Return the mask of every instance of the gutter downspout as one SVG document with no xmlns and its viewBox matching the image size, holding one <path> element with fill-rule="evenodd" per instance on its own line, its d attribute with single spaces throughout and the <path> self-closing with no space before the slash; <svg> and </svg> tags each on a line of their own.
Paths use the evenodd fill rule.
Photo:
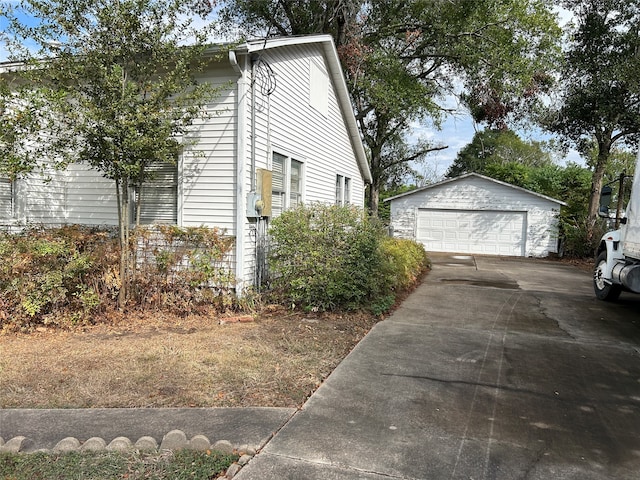
<svg viewBox="0 0 640 480">
<path fill-rule="evenodd" d="M 236 226 L 235 233 L 236 238 L 235 261 L 236 294 L 241 296 L 245 281 L 244 265 L 245 261 L 245 250 L 246 220 L 245 216 L 246 206 L 245 200 L 246 196 L 245 189 L 245 151 L 247 98 L 247 66 L 248 56 L 244 54 L 244 66 L 239 66 L 235 51 L 229 50 L 229 57 L 230 64 L 236 73 L 240 75 L 237 81 L 236 130 L 236 205 L 235 222 Z"/>
<path fill-rule="evenodd" d="M 255 62 L 254 55 L 251 56 L 251 129 L 251 173 L 250 183 L 251 185 L 250 192 L 255 193 L 256 191 L 256 93 L 255 70 Z"/>
</svg>

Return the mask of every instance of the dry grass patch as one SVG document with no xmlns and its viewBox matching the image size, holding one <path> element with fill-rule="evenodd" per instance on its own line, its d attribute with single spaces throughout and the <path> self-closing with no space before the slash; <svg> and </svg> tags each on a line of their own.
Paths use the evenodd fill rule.
<svg viewBox="0 0 640 480">
<path fill-rule="evenodd" d="M 261 315 L 252 323 L 220 324 L 219 318 L 206 315 L 183 318 L 156 314 L 123 316 L 111 322 L 74 331 L 40 330 L 30 334 L 7 333 L 0 336 L 0 408 L 170 407 L 203 407 L 260 406 L 298 407 L 378 320 L 367 314 L 303 314 L 277 309 Z"/>
</svg>

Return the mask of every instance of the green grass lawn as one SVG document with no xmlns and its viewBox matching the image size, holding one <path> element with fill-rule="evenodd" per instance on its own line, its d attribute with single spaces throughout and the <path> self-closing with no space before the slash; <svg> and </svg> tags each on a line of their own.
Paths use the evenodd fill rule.
<svg viewBox="0 0 640 480">
<path fill-rule="evenodd" d="M 137 479 L 154 480 L 164 479 L 171 480 L 206 480 L 215 479 L 229 467 L 239 457 L 215 452 L 203 452 L 183 450 L 174 452 L 153 453 L 127 452 L 92 452 L 14 454 L 0 453 L 0 480 L 62 480 L 75 479 L 90 480 L 122 479 L 133 480 Z"/>
</svg>

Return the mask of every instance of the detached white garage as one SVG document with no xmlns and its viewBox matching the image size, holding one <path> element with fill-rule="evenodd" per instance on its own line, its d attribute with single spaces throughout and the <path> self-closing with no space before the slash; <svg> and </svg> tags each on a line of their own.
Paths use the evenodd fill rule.
<svg viewBox="0 0 640 480">
<path fill-rule="evenodd" d="M 391 204 L 391 226 L 394 236 L 414 239 L 424 244 L 427 251 L 516 256 L 546 256 L 557 251 L 557 216 L 564 202 L 475 173 L 470 173 L 384 200 Z"/>
</svg>

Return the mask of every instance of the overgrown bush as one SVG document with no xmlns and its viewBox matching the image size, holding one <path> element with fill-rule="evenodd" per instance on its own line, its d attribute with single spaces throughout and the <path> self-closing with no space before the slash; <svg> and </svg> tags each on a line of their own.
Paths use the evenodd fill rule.
<svg viewBox="0 0 640 480">
<path fill-rule="evenodd" d="M 362 210 L 351 206 L 342 207 L 331 205 L 313 204 L 286 211 L 273 221 L 270 231 L 272 245 L 269 260 L 272 292 L 280 302 L 310 310 L 358 309 L 366 307 L 377 313 L 385 311 L 393 305 L 397 291 L 410 284 L 410 277 L 416 278 L 416 272 L 424 268 L 424 257 L 415 253 L 399 253 L 404 247 L 412 251 L 420 247 L 409 244 L 414 242 L 386 239 L 383 229 L 379 223 L 365 215 Z M 421 264 L 413 264 L 414 259 Z"/>
<path fill-rule="evenodd" d="M 224 231 L 217 228 L 193 227 L 184 228 L 166 225 L 157 225 L 149 227 L 138 227 L 133 238 L 136 262 L 136 272 L 132 291 L 139 304 L 144 307 L 167 308 L 183 313 L 193 312 L 199 305 L 215 306 L 223 309 L 232 305 L 234 278 L 230 263 L 230 254 L 235 243 L 234 238 L 227 236 Z"/>
<path fill-rule="evenodd" d="M 585 218 L 577 219 L 571 219 L 561 218 L 562 244 L 563 254 L 570 257 L 581 258 L 593 258 L 602 237 L 608 229 L 603 222 L 599 222 L 594 229 L 593 237 L 590 240 L 587 235 L 587 222 Z"/>
<path fill-rule="evenodd" d="M 54 229 L 40 229 L 34 228 L 16 235 L 4 234 L 0 237 L 0 256 L 3 260 L 0 266 L 0 288 L 2 292 L 0 307 L 0 326 L 10 325 L 25 328 L 38 324 L 49 324 L 60 325 L 86 322 L 104 306 L 110 295 L 110 286 L 105 282 L 111 265 L 118 261 L 116 243 L 107 232 L 74 226 Z"/>
<path fill-rule="evenodd" d="M 110 231 L 78 226 L 66 226 L 61 228 L 33 228 L 17 234 L 0 233 L 0 291 L 0 329 L 32 329 L 39 325 L 67 326 L 91 323 L 102 313 L 116 308 L 116 301 L 121 285 L 119 273 L 119 249 L 117 241 Z M 161 227 L 138 230 L 131 246 L 136 267 L 130 291 L 134 293 L 126 307 L 164 309 L 183 314 L 194 312 L 201 307 L 223 309 L 236 304 L 232 288 L 234 282 L 229 265 L 229 253 L 235 241 L 217 229 Z"/>
</svg>

